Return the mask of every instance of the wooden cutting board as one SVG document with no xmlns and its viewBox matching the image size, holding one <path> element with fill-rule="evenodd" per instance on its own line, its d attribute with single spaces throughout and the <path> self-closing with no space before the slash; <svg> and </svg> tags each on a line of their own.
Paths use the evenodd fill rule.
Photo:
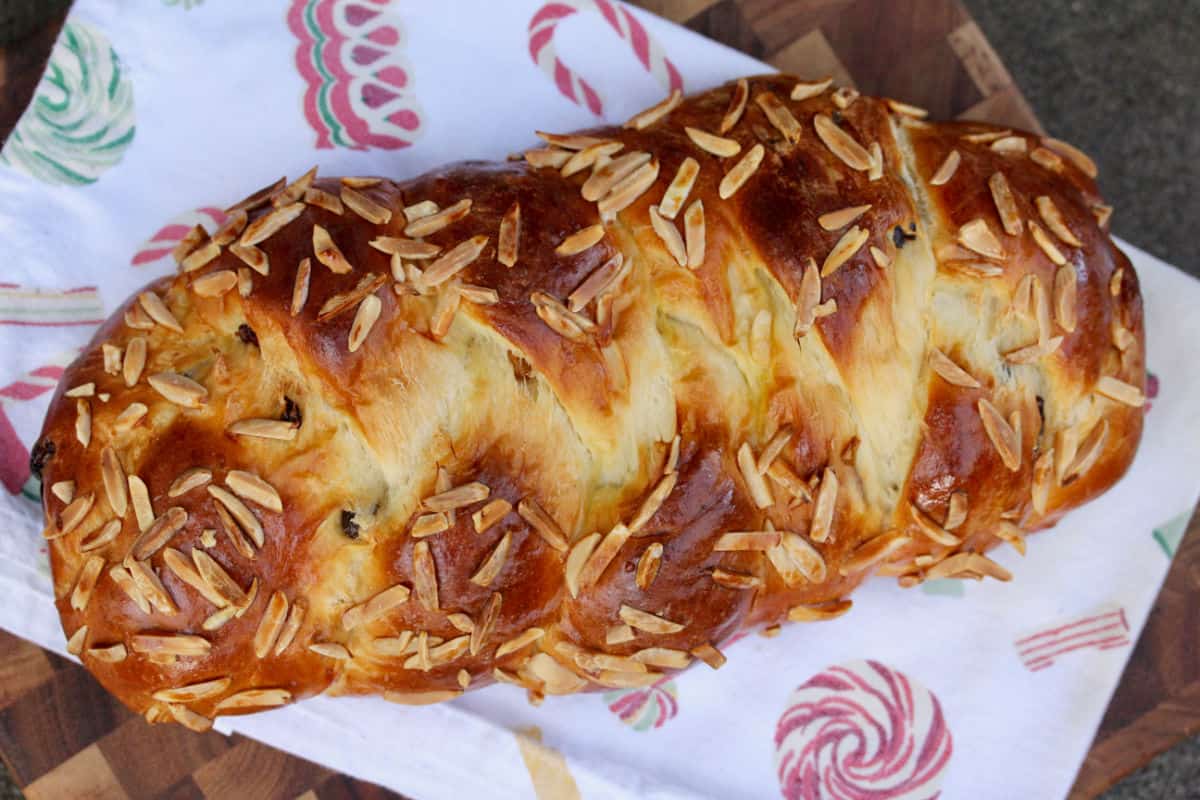
<svg viewBox="0 0 1200 800">
<path fill-rule="evenodd" d="M 114 700 L 80 667 L 0 631 L 0 754 L 28 798 L 282 798 L 395 798 L 395 793 L 341 775 L 240 736 L 197 735 L 176 726 L 149 726 Z M 928 108 L 934 118 L 974 118 L 1035 131 L 1041 127 L 995 52 L 958 0 L 639 0 L 638 5 L 787 71 L 814 76 L 830 74 L 866 93 L 895 96 Z M 1169 576 L 1078 779 L 1072 798 L 1091 798 L 1162 750 L 1200 729 L 1200 655 L 1179 632 L 1195 630 L 1200 622 L 1200 534 L 1184 537 Z M 31 95 L 62 20 L 58 18 L 34 36 L 0 52 L 0 141 L 6 136 Z M 1188 533 L 1200 527 L 1199 517 L 1193 519 Z"/>
</svg>

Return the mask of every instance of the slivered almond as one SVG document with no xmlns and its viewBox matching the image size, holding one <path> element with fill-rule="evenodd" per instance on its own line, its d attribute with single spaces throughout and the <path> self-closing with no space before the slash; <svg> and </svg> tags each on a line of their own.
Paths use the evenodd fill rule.
<svg viewBox="0 0 1200 800">
<path fill-rule="evenodd" d="M 723 116 L 717 132 L 722 135 L 734 128 L 743 115 L 749 94 L 748 81 L 743 77 L 737 81 L 731 95 L 729 104 Z"/>
<path fill-rule="evenodd" d="M 314 224 L 312 230 L 312 243 L 314 254 L 317 260 L 335 274 L 346 274 L 353 271 L 353 267 L 348 261 L 326 228 L 320 225 Z"/>
<path fill-rule="evenodd" d="M 229 605 L 229 601 L 206 581 L 194 567 L 192 562 L 178 550 L 167 546 L 163 551 L 163 562 L 179 579 L 194 589 L 206 600 L 219 608 L 223 608 Z"/>
<path fill-rule="evenodd" d="M 816 133 L 828 150 L 849 167 L 857 171 L 867 171 L 871 168 L 872 160 L 868 151 L 864 148 L 849 134 L 843 130 L 826 114 L 816 114 L 813 121 Z"/>
<path fill-rule="evenodd" d="M 251 294 L 253 287 L 253 278 L 250 270 L 243 267 L 238 269 L 237 273 L 238 281 L 238 294 L 243 298 L 247 297 Z"/>
<path fill-rule="evenodd" d="M 416 518 L 410 530 L 410 535 L 414 538 L 423 538 L 448 530 L 451 524 L 445 512 L 434 512 L 420 515 Z"/>
<path fill-rule="evenodd" d="M 460 243 L 433 262 L 429 266 L 422 274 L 421 281 L 425 287 L 435 287 L 449 280 L 475 261 L 481 254 L 489 241 L 489 237 L 485 235 L 477 235 Z"/>
<path fill-rule="evenodd" d="M 511 545 L 511 532 L 506 532 L 497 543 L 490 553 L 470 579 L 472 583 L 484 587 L 491 585 L 505 565 Z"/>
<path fill-rule="evenodd" d="M 1095 389 L 1097 393 L 1116 402 L 1135 407 L 1142 407 L 1145 403 L 1145 396 L 1141 388 L 1111 376 L 1102 376 L 1097 382 Z"/>
<path fill-rule="evenodd" d="M 187 273 L 197 270 L 210 263 L 220 255 L 221 249 L 220 245 L 215 241 L 210 240 L 195 249 L 179 262 L 182 272 Z"/>
<path fill-rule="evenodd" d="M 75 481 L 58 481 L 51 485 L 51 493 L 65 504 L 69 504 L 73 500 L 76 487 Z"/>
<path fill-rule="evenodd" d="M 1064 485 L 1087 473 L 1098 461 L 1106 444 L 1110 428 L 1109 420 L 1105 418 L 1092 428 L 1085 439 L 1080 443 L 1064 472 L 1061 481 Z"/>
<path fill-rule="evenodd" d="M 181 507 L 176 506 L 168 509 L 161 515 L 138 537 L 133 546 L 132 553 L 139 560 L 147 559 L 160 549 L 177 533 L 182 529 L 189 519 L 188 513 Z"/>
<path fill-rule="evenodd" d="M 1094 161 L 1079 149 L 1064 141 L 1054 138 L 1046 137 L 1042 139 L 1042 145 L 1069 160 L 1088 177 L 1094 179 L 1098 176 L 1098 169 Z"/>
<path fill-rule="evenodd" d="M 386 276 L 379 274 L 369 274 L 363 276 L 351 290 L 332 295 L 322 304 L 317 314 L 317 321 L 325 321 L 353 308 L 365 298 L 373 293 L 386 282 Z"/>
<path fill-rule="evenodd" d="M 937 544 L 948 547 L 956 547 L 961 544 L 961 540 L 956 536 L 939 525 L 924 512 L 914 504 L 909 504 L 910 514 L 918 530 L 925 536 Z"/>
<path fill-rule="evenodd" d="M 721 535 L 714 544 L 713 552 L 765 551 L 779 544 L 781 537 L 779 532 L 770 530 L 750 531 L 728 532 Z"/>
<path fill-rule="evenodd" d="M 340 192 L 340 198 L 344 204 L 362 218 L 376 225 L 386 224 L 392 219 L 392 210 L 382 205 L 366 194 L 344 184 Z"/>
<path fill-rule="evenodd" d="M 756 470 L 760 475 L 766 474 L 768 469 L 791 440 L 793 436 L 791 429 L 785 426 L 776 432 L 760 454 L 756 462 Z"/>
<path fill-rule="evenodd" d="M 107 646 L 95 646 L 90 648 L 85 651 L 88 656 L 98 661 L 106 663 L 119 663 L 123 661 L 127 658 L 127 651 L 125 645 L 120 643 Z"/>
<path fill-rule="evenodd" d="M 755 575 L 714 568 L 709 575 L 713 581 L 722 587 L 736 590 L 759 589 L 764 585 L 762 579 Z"/>
<path fill-rule="evenodd" d="M 831 531 L 839 488 L 839 480 L 835 471 L 831 468 L 827 467 L 824 471 L 815 501 L 809 534 L 811 540 L 818 543 L 826 541 Z"/>
<path fill-rule="evenodd" d="M 580 574 L 601 539 L 601 534 L 597 531 L 578 540 L 572 547 L 567 556 L 564 566 L 564 577 L 566 585 L 572 597 L 578 596 Z"/>
<path fill-rule="evenodd" d="M 277 707 L 289 703 L 292 698 L 291 691 L 281 688 L 254 688 L 240 691 L 221 699 L 214 708 L 216 712 L 247 709 L 253 708 L 257 709 Z"/>
<path fill-rule="evenodd" d="M 584 199 L 590 202 L 598 201 L 615 188 L 618 184 L 635 171 L 647 164 L 651 159 L 651 154 L 643 151 L 636 151 L 616 157 L 594 171 L 584 183 L 580 190 Z"/>
<path fill-rule="evenodd" d="M 805 582 L 818 583 L 825 581 L 827 570 L 826 562 L 819 552 L 799 534 L 780 531 L 780 539 L 778 544 L 765 550 L 768 559 L 788 587 L 793 587 Z"/>
<path fill-rule="evenodd" d="M 192 284 L 192 290 L 198 295 L 204 297 L 219 297 L 231 290 L 237 285 L 237 274 L 231 270 L 220 270 L 205 275 L 195 280 Z"/>
<path fill-rule="evenodd" d="M 236 436 L 245 436 L 255 438 L 261 438 L 285 441 L 295 440 L 298 428 L 294 423 L 282 420 L 255 418 L 250 418 L 236 421 L 227 427 L 226 431 Z"/>
<path fill-rule="evenodd" d="M 869 539 L 858 546 L 845 561 L 841 567 L 841 574 L 847 575 L 866 570 L 871 568 L 890 557 L 911 542 L 911 538 L 901 530 L 894 530 L 880 534 Z"/>
<path fill-rule="evenodd" d="M 545 632 L 541 627 L 532 627 L 527 629 L 517 636 L 501 644 L 494 653 L 494 658 L 499 659 L 518 651 L 542 638 Z"/>
<path fill-rule="evenodd" d="M 237 497 L 229 491 L 221 487 L 209 484 L 206 489 L 208 493 L 229 512 L 243 532 L 250 536 L 259 548 L 263 546 L 265 539 L 265 534 L 261 524 L 252 511 Z M 239 484 L 243 488 L 249 487 L 249 482 Z"/>
<path fill-rule="evenodd" d="M 104 371 L 110 375 L 118 375 L 122 373 L 123 365 L 123 352 L 122 348 L 105 342 L 102 346 L 102 350 L 104 365 Z"/>
<path fill-rule="evenodd" d="M 360 302 L 350 329 L 347 343 L 348 351 L 352 353 L 357 351 L 366 340 L 381 313 L 382 303 L 379 297 L 371 293 Z"/>
<path fill-rule="evenodd" d="M 333 660 L 351 660 L 351 654 L 347 648 L 341 644 L 333 642 L 315 642 L 308 645 L 308 650 Z"/>
<path fill-rule="evenodd" d="M 430 200 L 425 200 L 403 207 L 404 216 L 407 222 L 411 222 L 438 213 L 439 207 L 436 203 Z M 563 154 L 564 160 L 568 154 Z"/>
<path fill-rule="evenodd" d="M 977 144 L 987 144 L 1013 134 L 1010 129 L 1004 129 L 1002 130 L 992 130 L 969 134 L 962 136 L 962 140 Z"/>
<path fill-rule="evenodd" d="M 977 409 L 987 436 L 1000 456 L 1003 463 L 1010 471 L 1018 471 L 1022 459 L 1021 444 L 1016 432 L 991 402 L 985 398 L 980 398 L 977 402 Z"/>
<path fill-rule="evenodd" d="M 737 463 L 752 500 L 757 508 L 767 508 L 775 503 L 771 491 L 764 478 L 758 471 L 754 453 L 747 442 L 743 442 L 737 453 Z"/>
<path fill-rule="evenodd" d="M 650 206 L 649 215 L 652 227 L 665 247 L 667 251 L 680 267 L 687 263 L 687 253 L 683 239 L 674 223 L 662 217 L 656 206 Z"/>
<path fill-rule="evenodd" d="M 802 127 L 790 111 L 774 93 L 767 91 L 759 94 L 755 97 L 755 102 L 762 110 L 773 127 L 777 129 L 790 144 L 798 141 L 802 133 Z"/>
<path fill-rule="evenodd" d="M 1035 242 L 1050 260 L 1056 265 L 1060 266 L 1066 264 L 1066 259 L 1062 252 L 1046 233 L 1039 224 L 1031 220 L 1029 223 L 1030 230 Z"/>
<path fill-rule="evenodd" d="M 143 371 L 147 356 L 147 344 L 144 336 L 132 337 L 126 346 L 122 371 L 125 384 L 128 388 L 136 385 Z"/>
<path fill-rule="evenodd" d="M 841 87 L 833 92 L 831 99 L 838 108 L 844 110 L 856 101 L 860 97 L 860 93 L 855 89 L 851 87 Z"/>
<path fill-rule="evenodd" d="M 188 408 L 201 408 L 208 400 L 208 390 L 202 385 L 186 376 L 171 372 L 161 372 L 147 378 L 149 385 L 164 398 L 177 405 Z"/>
<path fill-rule="evenodd" d="M 558 334 L 570 340 L 578 342 L 586 341 L 595 331 L 595 323 L 583 315 L 572 312 L 554 298 L 542 292 L 535 292 L 529 297 L 539 318 Z"/>
<path fill-rule="evenodd" d="M 272 595 L 260 621 L 253 638 L 253 646 L 256 657 L 261 660 L 269 655 L 273 648 L 288 613 L 289 605 L 287 598 L 282 592 L 276 591 Z"/>
<path fill-rule="evenodd" d="M 161 613 L 171 615 L 177 614 L 179 610 L 154 571 L 147 562 L 139 561 L 132 558 L 125 558 L 124 566 L 133 583 L 149 603 L 152 608 Z"/>
<path fill-rule="evenodd" d="M 193 225 L 173 249 L 171 254 L 173 259 L 177 264 L 181 265 L 188 255 L 203 243 L 208 237 L 207 232 L 203 225 Z"/>
<path fill-rule="evenodd" d="M 229 247 L 230 252 L 237 257 L 250 268 L 262 275 L 268 275 L 270 267 L 268 255 L 261 249 L 255 246 L 236 243 Z M 245 270 L 239 268 L 237 276 L 237 283 L 240 295 L 245 296 L 249 294 L 249 290 L 243 288 Z"/>
<path fill-rule="evenodd" d="M 495 498 L 486 504 L 480 509 L 472 514 L 473 525 L 477 533 L 482 533 L 498 522 L 512 510 L 512 506 L 510 502 L 502 498 Z"/>
<path fill-rule="evenodd" d="M 415 543 L 412 552 L 413 583 L 418 601 L 426 610 L 435 611 L 439 609 L 439 597 L 436 567 L 428 542 L 422 540 Z"/>
<path fill-rule="evenodd" d="M 726 657 L 716 648 L 709 644 L 705 644 L 694 648 L 690 651 L 692 655 L 714 670 L 718 669 L 726 663 Z"/>
<path fill-rule="evenodd" d="M 137 475 L 129 475 L 127 479 L 129 493 L 139 531 L 144 531 L 149 528 L 155 518 L 147 487 L 144 481 Z"/>
<path fill-rule="evenodd" d="M 1101 204 L 1095 204 L 1090 208 L 1100 228 L 1107 230 L 1114 209 L 1111 205 Z"/>
<path fill-rule="evenodd" d="M 932 566 L 927 573 L 927 578 L 932 579 L 961 576 L 972 574 L 991 577 L 1004 582 L 1011 580 L 1011 573 L 992 560 L 981 554 L 968 552 L 956 554 L 945 559 Z"/>
<path fill-rule="evenodd" d="M 70 597 L 71 608 L 76 611 L 84 611 L 87 607 L 105 562 L 105 558 L 93 554 L 86 559 L 80 571 Z"/>
<path fill-rule="evenodd" d="M 261 506 L 277 513 L 282 513 L 283 508 L 281 497 L 272 485 L 254 473 L 240 470 L 230 470 L 225 477 L 225 485 L 238 496 L 256 503 Z"/>
<path fill-rule="evenodd" d="M 647 547 L 639 558 L 635 576 L 636 585 L 643 591 L 647 590 L 657 576 L 661 563 L 663 551 L 663 545 L 657 541 Z"/>
<path fill-rule="evenodd" d="M 477 655 L 490 634 L 498 617 L 502 603 L 502 595 L 495 591 L 490 597 L 488 603 L 483 612 L 478 623 L 470 634 L 469 651 L 472 655 Z"/>
<path fill-rule="evenodd" d="M 856 225 L 851 228 L 842 235 L 826 257 L 821 268 L 821 276 L 826 277 L 836 271 L 853 257 L 869 239 L 870 232 Z"/>
<path fill-rule="evenodd" d="M 278 656 L 289 647 L 303 623 L 306 613 L 307 607 L 303 599 L 297 599 L 292 605 L 287 618 L 276 639 L 274 650 L 274 655 Z"/>
<path fill-rule="evenodd" d="M 124 517 L 128 506 L 128 500 L 126 476 L 120 461 L 112 447 L 106 445 L 101 452 L 101 473 L 109 506 L 118 517 Z"/>
<path fill-rule="evenodd" d="M 211 644 L 208 640 L 200 636 L 183 634 L 136 634 L 131 637 L 131 648 L 134 652 L 151 655 L 167 655 L 181 657 L 200 657 L 205 656 L 210 652 Z"/>
<path fill-rule="evenodd" d="M 91 510 L 96 496 L 92 491 L 73 499 L 62 511 L 59 516 L 58 537 L 69 533 L 79 526 Z"/>
<path fill-rule="evenodd" d="M 88 552 L 100 549 L 115 541 L 122 528 L 122 522 L 118 518 L 110 521 L 95 532 L 82 539 L 79 544 L 79 552 Z"/>
<path fill-rule="evenodd" d="M 961 156 L 957 150 L 952 150 L 944 159 L 929 181 L 930 185 L 937 186 L 942 186 L 949 182 L 955 174 L 961 162 Z"/>
<path fill-rule="evenodd" d="M 212 235 L 212 241 L 220 246 L 226 246 L 235 241 L 244 229 L 248 221 L 248 213 L 244 210 L 239 210 L 230 215 L 222 226 Z"/>
<path fill-rule="evenodd" d="M 942 526 L 945 530 L 950 531 L 957 529 L 966 519 L 968 511 L 968 496 L 966 492 L 959 490 L 951 493 L 948 503 L 948 511 L 944 522 Z"/>
<path fill-rule="evenodd" d="M 703 203 L 700 198 L 691 203 L 685 214 L 686 264 L 692 270 L 698 269 L 704 263 L 706 250 L 706 229 Z"/>
<path fill-rule="evenodd" d="M 622 621 L 634 628 L 647 633 L 664 635 L 676 633 L 684 629 L 685 625 L 622 603 L 619 609 L 619 616 Z"/>
<path fill-rule="evenodd" d="M 847 207 L 821 215 L 817 220 L 825 231 L 833 231 L 841 229 L 857 220 L 873 206 L 869 204 Z"/>
<path fill-rule="evenodd" d="M 794 328 L 794 336 L 799 339 L 808 333 L 816 319 L 816 310 L 820 304 L 821 290 L 821 278 L 820 271 L 813 259 L 809 258 L 807 266 L 802 277 L 797 299 L 796 320 Z"/>
<path fill-rule="evenodd" d="M 311 259 L 306 257 L 299 263 L 295 277 L 289 310 L 291 317 L 298 315 L 306 303 L 308 298 L 311 272 Z"/>
<path fill-rule="evenodd" d="M 609 627 L 606 631 L 605 643 L 610 646 L 624 643 L 632 641 L 636 638 L 636 634 L 630 626 L 623 623 Z"/>
<path fill-rule="evenodd" d="M 151 696 L 156 700 L 168 703 L 179 703 L 188 704 L 223 694 L 232 682 L 231 678 L 224 677 L 195 683 L 188 685 L 155 691 Z"/>
<path fill-rule="evenodd" d="M 695 159 L 689 156 L 680 165 L 675 176 L 665 192 L 658 208 L 661 215 L 667 219 L 674 219 L 689 195 L 699 172 L 699 164 Z"/>
<path fill-rule="evenodd" d="M 563 177 L 569 177 L 583 170 L 591 167 L 601 159 L 610 157 L 624 147 L 624 143 L 617 141 L 601 141 L 584 148 L 572 154 L 562 166 L 560 172 Z"/>
<path fill-rule="evenodd" d="M 595 224 L 582 229 L 566 237 L 555 249 L 556 254 L 562 256 L 572 256 L 583 252 L 598 244 L 604 238 L 605 230 L 603 225 Z"/>
<path fill-rule="evenodd" d="M 440 247 L 431 243 L 406 238 L 387 236 L 380 236 L 372 239 L 369 243 L 372 248 L 391 255 L 398 255 L 404 259 L 421 260 L 433 258 L 441 251 Z"/>
<path fill-rule="evenodd" d="M 976 218 L 961 226 L 958 232 L 957 239 L 962 246 L 985 257 L 1000 260 L 1005 257 L 1005 251 L 997 238 L 983 218 Z"/>
<path fill-rule="evenodd" d="M 1073 265 L 1063 265 L 1056 271 L 1053 296 L 1055 317 L 1060 327 L 1069 332 L 1075 331 L 1077 321 L 1076 310 L 1077 276 Z"/>
<path fill-rule="evenodd" d="M 824 93 L 832 84 L 832 77 L 828 77 L 817 81 L 798 81 L 793 88 L 790 94 L 790 99 L 797 101 L 802 101 Z"/>
<path fill-rule="evenodd" d="M 915 119 L 923 119 L 927 117 L 929 113 L 926 109 L 889 98 L 887 98 L 885 102 L 892 111 L 897 114 Z"/>
<path fill-rule="evenodd" d="M 1076 247 L 1082 247 L 1082 243 L 1069 228 L 1061 212 L 1049 196 L 1043 195 L 1036 198 L 1036 204 L 1039 214 L 1049 230 L 1060 240 L 1064 243 Z"/>
<path fill-rule="evenodd" d="M 659 160 L 652 159 L 638 167 L 612 186 L 611 190 L 598 201 L 597 206 L 602 219 L 610 219 L 636 201 L 654 184 L 657 179 L 660 167 Z"/>
<path fill-rule="evenodd" d="M 940 349 L 932 348 L 929 354 L 929 363 L 934 372 L 944 380 L 953 385 L 968 388 L 976 389 L 981 388 L 980 382 L 946 355 Z"/>
<path fill-rule="evenodd" d="M 247 595 L 219 563 L 206 552 L 198 548 L 192 548 L 191 557 L 196 570 L 203 580 L 208 583 L 212 590 L 223 597 L 227 604 L 241 607 L 247 599 Z"/>
<path fill-rule="evenodd" d="M 852 608 L 852 601 L 847 599 L 832 601 L 826 603 L 811 605 L 800 605 L 790 608 L 788 612 L 788 620 L 795 622 L 813 622 L 830 620 L 842 616 Z"/>
<path fill-rule="evenodd" d="M 303 201 L 307 204 L 316 206 L 336 215 L 342 215 L 344 212 L 344 206 L 341 200 L 338 196 L 320 189 L 314 187 L 306 190 L 303 196 Z"/>
<path fill-rule="evenodd" d="M 138 586 L 133 580 L 129 571 L 121 565 L 116 565 L 109 569 L 108 574 L 113 581 L 135 604 L 143 614 L 148 614 L 152 611 L 149 602 Z"/>
<path fill-rule="evenodd" d="M 467 216 L 471 212 L 472 202 L 470 198 L 465 198 L 437 212 L 409 222 L 404 230 L 404 234 L 409 237 L 418 238 L 430 235 Z"/>
<path fill-rule="evenodd" d="M 1009 184 L 1004 174 L 998 171 L 992 174 L 988 182 L 990 191 L 1004 230 L 1008 235 L 1020 235 L 1025 229 Z"/>
<path fill-rule="evenodd" d="M 643 649 L 636 652 L 630 657 L 634 660 L 649 666 L 671 669 L 685 669 L 691 661 L 691 656 L 687 651 L 667 648 L 653 647 Z"/>
<path fill-rule="evenodd" d="M 90 405 L 86 399 L 80 398 L 76 400 L 76 413 L 75 428 L 76 438 L 83 447 L 87 448 L 90 444 L 92 429 L 92 417 Z"/>
<path fill-rule="evenodd" d="M 154 322 L 139 305 L 133 305 L 124 312 L 123 319 L 125 325 L 133 329 L 140 330 L 151 330 L 156 326 Z"/>
<path fill-rule="evenodd" d="M 618 251 L 605 263 L 591 272 L 587 278 L 574 290 L 568 298 L 567 307 L 574 312 L 580 312 L 594 299 L 602 294 L 611 287 L 622 270 L 624 263 L 623 255 Z"/>
<path fill-rule="evenodd" d="M 73 655 L 79 656 L 85 647 L 89 630 L 89 626 L 85 624 L 80 626 L 70 637 L 67 642 L 66 647 L 67 652 Z"/>
<path fill-rule="evenodd" d="M 765 149 L 762 144 L 756 144 L 724 175 L 718 187 L 718 194 L 721 199 L 727 199 L 733 196 L 749 179 L 756 171 L 760 165 L 765 155 Z"/>
<path fill-rule="evenodd" d="M 597 582 L 632 534 L 631 529 L 623 524 L 618 523 L 598 544 L 593 550 L 580 572 L 577 580 L 580 588 L 585 588 Z"/>
<path fill-rule="evenodd" d="M 682 92 L 678 89 L 674 89 L 664 100 L 636 114 L 625 123 L 624 127 L 630 129 L 643 130 L 664 117 L 677 107 L 682 102 Z"/>
<path fill-rule="evenodd" d="M 499 295 L 496 290 L 471 284 L 457 284 L 456 290 L 462 300 L 479 305 L 496 305 L 499 301 Z"/>
<path fill-rule="evenodd" d="M 1026 139 L 1021 136 L 1006 136 L 992 142 L 990 147 L 993 151 L 1003 153 L 1023 153 L 1027 151 L 1028 145 Z"/>
<path fill-rule="evenodd" d="M 1035 512 L 1039 515 L 1044 515 L 1048 507 L 1049 494 L 1055 484 L 1054 466 L 1055 456 L 1053 446 L 1040 455 L 1034 464 L 1033 477 L 1031 489 L 1031 502 Z"/>
<path fill-rule="evenodd" d="M 885 163 L 881 145 L 877 141 L 872 143 L 869 149 L 869 153 L 871 161 L 871 165 L 868 171 L 868 177 L 870 181 L 874 181 L 882 179 Z"/>
<path fill-rule="evenodd" d="M 498 233 L 497 260 L 506 267 L 511 267 L 516 263 L 519 249 L 521 227 L 520 206 L 518 202 L 514 202 L 502 217 Z"/>
<path fill-rule="evenodd" d="M 259 244 L 300 216 L 305 209 L 305 204 L 297 202 L 293 202 L 272 211 L 254 220 L 245 228 L 239 240 L 240 244 L 250 246 Z"/>
<path fill-rule="evenodd" d="M 531 498 L 524 498 L 518 503 L 517 510 L 519 515 L 554 549 L 560 552 L 566 552 L 568 548 L 567 539 L 562 529 L 544 509 Z"/>
<path fill-rule="evenodd" d="M 571 155 L 570 151 L 553 147 L 526 150 L 522 155 L 526 162 L 535 168 L 549 168 L 556 169 L 561 167 Z M 409 216 L 410 220 L 415 217 Z"/>
<path fill-rule="evenodd" d="M 477 482 L 470 482 L 438 493 L 424 499 L 421 506 L 429 511 L 451 511 L 487 499 L 491 490 L 484 484 Z"/>
<path fill-rule="evenodd" d="M 1060 172 L 1066 167 L 1062 158 L 1052 151 L 1043 147 L 1036 147 L 1030 153 L 1030 158 L 1033 162 L 1046 169 L 1056 172 Z"/>
</svg>

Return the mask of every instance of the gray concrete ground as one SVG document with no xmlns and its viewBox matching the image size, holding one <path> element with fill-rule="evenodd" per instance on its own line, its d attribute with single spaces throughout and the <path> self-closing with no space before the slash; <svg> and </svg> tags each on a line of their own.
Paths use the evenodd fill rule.
<svg viewBox="0 0 1200 800">
<path fill-rule="evenodd" d="M 1099 163 L 1104 196 L 1116 209 L 1112 225 L 1117 234 L 1200 277 L 1200 105 L 1200 0 L 964 0 L 1050 132 L 1083 148 Z M 1193 800 L 1200 797 L 1200 741 L 1200 737 L 1179 745 L 1104 795 L 1102 800 Z M 0 800 L 21 798 L 0 764 Z"/>
</svg>

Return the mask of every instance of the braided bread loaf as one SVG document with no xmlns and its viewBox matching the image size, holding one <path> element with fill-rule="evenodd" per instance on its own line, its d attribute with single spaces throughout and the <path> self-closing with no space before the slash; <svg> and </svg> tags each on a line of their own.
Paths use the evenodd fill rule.
<svg viewBox="0 0 1200 800">
<path fill-rule="evenodd" d="M 984 551 L 1002 541 L 1023 550 L 1023 537 L 1110 486 L 1129 465 L 1142 430 L 1143 324 L 1137 277 L 1110 239 L 1090 160 L 1064 143 L 974 123 L 925 123 L 920 109 L 782 75 L 742 80 L 683 101 L 677 94 L 621 126 L 575 135 L 540 134 L 548 145 L 504 164 L 457 164 L 402 183 L 373 178 L 283 180 L 234 206 L 219 232 L 194 231 L 176 252 L 181 272 L 152 284 L 110 319 L 65 377 L 33 456 L 41 473 L 56 592 L 69 647 L 110 691 L 149 718 L 204 728 L 214 715 L 273 707 L 314 693 L 377 693 L 401 702 L 434 702 L 501 679 L 542 695 L 644 684 L 696 660 L 720 667 L 720 644 L 739 629 L 832 618 L 850 609 L 849 593 L 873 571 L 911 586 L 931 577 L 1010 578 Z"/>
</svg>

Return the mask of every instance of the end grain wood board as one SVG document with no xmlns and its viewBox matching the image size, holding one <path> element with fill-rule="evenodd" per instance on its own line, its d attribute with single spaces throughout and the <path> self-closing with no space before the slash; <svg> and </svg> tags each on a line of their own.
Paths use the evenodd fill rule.
<svg viewBox="0 0 1200 800">
<path fill-rule="evenodd" d="M 140 798 L 395 798 L 395 793 L 338 774 L 243 737 L 192 733 L 174 726 L 149 726 L 121 706 L 78 666 L 0 631 L 0 755 L 30 800 L 67 797 Z M 930 109 L 932 117 L 977 119 L 1040 132 L 1041 126 L 986 38 L 958 0 L 639 0 L 638 5 L 789 72 L 813 76 L 828 75 L 865 93 L 891 95 Z M 1176 554 L 1174 565 L 1070 797 L 1089 799 L 1200 727 L 1200 659 L 1174 631 L 1196 627 L 1200 571 L 1200 519 L 1196 517 Z M 23 42 L 0 51 L 0 141 L 7 135 L 32 93 L 62 21 L 61 16 Z"/>
</svg>

